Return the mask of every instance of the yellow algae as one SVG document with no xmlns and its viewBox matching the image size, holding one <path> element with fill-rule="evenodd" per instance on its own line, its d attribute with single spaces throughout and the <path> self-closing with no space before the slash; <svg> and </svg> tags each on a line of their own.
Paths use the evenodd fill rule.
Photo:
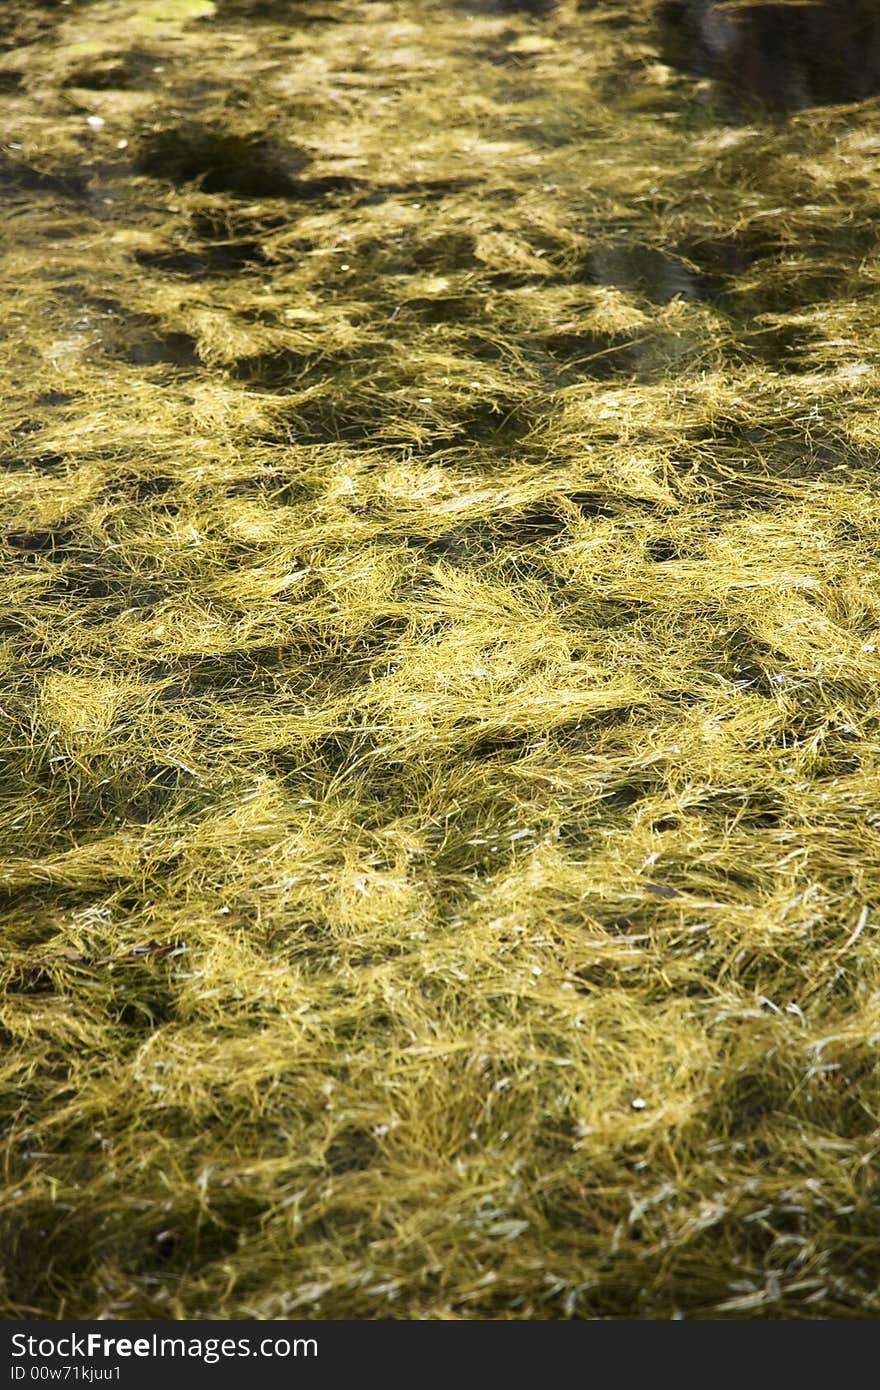
<svg viewBox="0 0 880 1390">
<path fill-rule="evenodd" d="M 0 796 L 2 1201 L 0 1307 L 8 1317 L 863 1318 L 878 1315 L 878 1001 L 880 997 L 880 539 L 877 98 L 867 75 L 851 98 L 809 58 L 769 108 L 761 49 L 740 73 L 683 61 L 649 0 L 622 6 L 543 0 L 85 1 L 58 9 L 10 1 L 0 19 L 5 123 L 0 466 Z M 794 38 L 844 15 L 832 1 L 800 10 Z M 758 45 L 764 6 L 752 3 L 738 19 Z"/>
</svg>

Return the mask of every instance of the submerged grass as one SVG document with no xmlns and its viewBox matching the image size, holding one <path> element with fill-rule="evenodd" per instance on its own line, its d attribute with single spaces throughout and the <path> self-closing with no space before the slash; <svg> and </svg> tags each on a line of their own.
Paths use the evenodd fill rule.
<svg viewBox="0 0 880 1390">
<path fill-rule="evenodd" d="M 876 1317 L 880 1266 L 878 1041 L 880 1037 L 880 488 L 877 101 L 767 115 L 665 65 L 649 5 L 216 0 L 94 1 L 66 6 L 6 3 L 2 25 L 7 222 L 3 260 L 2 606 L 3 1088 L 2 1309 L 8 1317 Z"/>
</svg>

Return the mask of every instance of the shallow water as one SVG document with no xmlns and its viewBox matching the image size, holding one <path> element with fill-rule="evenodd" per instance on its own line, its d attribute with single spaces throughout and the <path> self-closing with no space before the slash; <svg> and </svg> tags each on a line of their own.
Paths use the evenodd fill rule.
<svg viewBox="0 0 880 1390">
<path fill-rule="evenodd" d="M 877 1315 L 878 1016 L 880 583 L 877 25 L 874 5 L 310 0 L 28 0 L 0 16 L 3 387 L 0 449 L 2 980 L 5 1313 L 9 1316 L 214 1317 L 860 1317 Z"/>
</svg>

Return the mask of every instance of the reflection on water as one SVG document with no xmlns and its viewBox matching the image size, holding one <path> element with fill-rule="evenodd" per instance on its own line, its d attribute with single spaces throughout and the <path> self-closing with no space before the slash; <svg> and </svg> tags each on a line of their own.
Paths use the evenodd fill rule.
<svg viewBox="0 0 880 1390">
<path fill-rule="evenodd" d="M 666 60 L 690 71 L 719 77 L 729 86 L 780 110 L 797 110 L 820 104 L 859 101 L 880 92 L 880 7 L 875 0 L 759 0 L 723 4 L 712 0 L 663 0 L 658 7 Z"/>
</svg>

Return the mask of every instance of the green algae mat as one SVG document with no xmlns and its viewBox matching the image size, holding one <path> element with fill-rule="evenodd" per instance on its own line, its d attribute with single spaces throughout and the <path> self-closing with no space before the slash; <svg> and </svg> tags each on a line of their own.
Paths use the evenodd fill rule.
<svg viewBox="0 0 880 1390">
<path fill-rule="evenodd" d="M 7 0 L 0 18 L 2 429 L 0 436 L 1 891 L 0 1310 L 8 1318 L 866 1318 L 880 1316 L 880 1083 L 880 220 L 880 101 L 833 92 L 780 109 L 703 66 L 675 65 L 652 5 L 433 0 Z"/>
</svg>

